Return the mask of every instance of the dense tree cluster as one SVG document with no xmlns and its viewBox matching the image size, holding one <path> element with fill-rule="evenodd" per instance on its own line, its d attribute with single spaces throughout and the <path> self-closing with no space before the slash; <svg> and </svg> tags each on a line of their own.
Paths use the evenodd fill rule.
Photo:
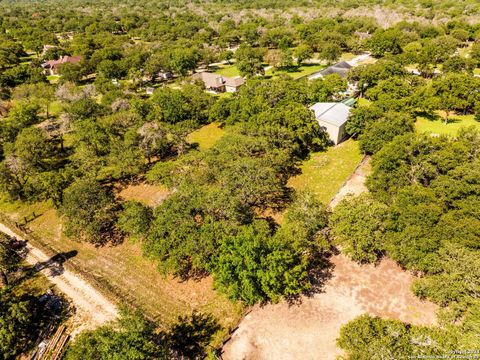
<svg viewBox="0 0 480 360">
<path fill-rule="evenodd" d="M 286 185 L 288 179 L 296 170 L 295 163 L 311 150 L 320 149 L 326 144 L 325 135 L 319 131 L 315 121 L 304 105 L 311 96 L 320 96 L 318 90 L 329 83 L 314 83 L 313 90 L 308 83 L 285 79 L 276 81 L 273 85 L 263 81 L 255 81 L 248 84 L 232 100 L 220 101 L 214 105 L 215 120 L 224 122 L 230 131 L 209 150 L 190 153 L 176 160 L 157 163 L 147 174 L 148 179 L 166 184 L 176 191 L 156 209 L 149 233 L 144 244 L 146 253 L 159 261 L 160 269 L 182 276 L 199 275 L 209 272 L 214 274 L 216 286 L 235 298 L 251 303 L 267 299 L 276 300 L 282 295 L 295 295 L 309 287 L 308 262 L 315 253 L 326 250 L 317 234 L 326 224 L 325 212 L 313 198 L 301 197 L 289 206 L 291 217 L 279 228 L 267 220 L 258 218 L 265 210 L 285 208 L 290 201 L 290 190 Z M 301 204 L 306 214 L 294 210 Z M 311 224 L 303 218 L 310 215 Z"/>
<path fill-rule="evenodd" d="M 138 311 L 122 308 L 119 319 L 94 330 L 83 332 L 69 345 L 64 358 L 74 360 L 82 358 L 103 360 L 115 358 L 144 360 L 163 359 L 170 359 L 174 357 L 193 359 L 201 359 L 206 357 L 208 346 L 213 337 L 221 328 L 217 322 L 210 315 L 193 312 L 190 316 L 180 316 L 177 322 L 166 331 L 159 331 L 154 323 L 149 321 Z"/>
<path fill-rule="evenodd" d="M 399 136 L 376 153 L 372 162 L 373 171 L 367 181 L 370 194 L 348 200 L 339 205 L 330 220 L 334 237 L 349 256 L 360 262 L 375 262 L 385 253 L 407 269 L 420 272 L 425 275 L 416 281 L 413 288 L 415 294 L 439 304 L 443 309 L 441 317 L 444 326 L 457 325 L 452 330 L 459 339 L 448 348 L 453 351 L 456 347 L 466 349 L 477 348 L 478 344 L 471 340 L 478 334 L 478 327 L 470 325 L 478 321 L 478 295 L 479 277 L 478 268 L 480 228 L 479 215 L 480 184 L 478 180 L 480 173 L 480 134 L 472 127 L 459 132 L 455 138 L 411 134 Z M 356 335 L 345 333 L 342 345 L 354 354 L 356 350 L 347 342 L 355 341 Z M 371 326 L 381 320 L 371 320 L 371 324 L 365 334 L 373 337 L 376 331 Z M 395 348 L 394 342 L 401 339 L 390 339 L 384 345 L 386 350 Z M 348 326 L 367 326 L 362 319 Z M 399 354 L 407 352 L 408 348 L 399 347 Z M 377 339 L 366 342 L 372 344 L 381 341 Z M 435 347 L 429 346 L 427 353 Z M 448 336 L 443 335 L 441 339 L 445 340 Z"/>
<path fill-rule="evenodd" d="M 348 352 L 348 359 L 357 359 L 361 360 L 374 359 L 395 359 L 407 356 L 424 357 L 449 356 L 445 354 L 455 354 L 455 351 L 459 351 L 456 334 L 451 331 L 440 329 L 408 325 L 395 320 L 386 320 L 368 315 L 363 315 L 350 322 L 341 329 L 340 336 L 336 343 Z M 474 348 L 464 349 L 473 351 Z"/>
<path fill-rule="evenodd" d="M 45 330 L 48 325 L 55 326 L 62 313 L 62 308 L 49 307 L 45 300 L 38 293 L 38 289 L 25 280 L 36 275 L 22 263 L 23 254 L 16 240 L 0 232 L 0 359 L 14 359 L 32 348 L 35 343 L 40 332 Z"/>
</svg>

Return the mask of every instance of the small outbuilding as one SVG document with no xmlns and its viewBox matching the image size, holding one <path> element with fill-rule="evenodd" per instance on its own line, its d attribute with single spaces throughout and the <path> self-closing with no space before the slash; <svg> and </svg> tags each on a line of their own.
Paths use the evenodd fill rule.
<svg viewBox="0 0 480 360">
<path fill-rule="evenodd" d="M 345 128 L 350 112 L 350 107 L 340 101 L 339 103 L 333 102 L 327 102 L 323 103 L 317 103 L 309 108 L 313 111 L 320 127 L 327 132 L 331 141 L 336 145 L 342 141 L 346 136 Z"/>
</svg>

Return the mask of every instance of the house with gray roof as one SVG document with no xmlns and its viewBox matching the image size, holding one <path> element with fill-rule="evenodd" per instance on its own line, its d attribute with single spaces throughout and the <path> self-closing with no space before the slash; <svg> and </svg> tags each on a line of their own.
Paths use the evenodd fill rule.
<svg viewBox="0 0 480 360">
<path fill-rule="evenodd" d="M 323 103 L 317 103 L 310 107 L 310 108 L 314 113 L 320 127 L 327 132 L 331 141 L 336 145 L 342 141 L 346 136 L 345 126 L 348 120 L 350 109 L 351 108 L 344 103 L 340 102 L 327 102 Z"/>
<path fill-rule="evenodd" d="M 346 77 L 348 72 L 352 66 L 347 62 L 345 61 L 341 61 L 322 70 L 318 72 L 312 74 L 307 78 L 310 80 L 316 79 L 318 78 L 322 78 L 328 75 L 335 74 L 337 74 L 344 78 Z"/>
</svg>

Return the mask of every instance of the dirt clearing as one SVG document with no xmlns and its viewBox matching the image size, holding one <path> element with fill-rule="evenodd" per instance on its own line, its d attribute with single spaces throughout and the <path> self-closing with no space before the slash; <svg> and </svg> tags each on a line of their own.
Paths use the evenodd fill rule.
<svg viewBox="0 0 480 360">
<path fill-rule="evenodd" d="M 431 325 L 435 323 L 436 304 L 421 301 L 412 294 L 410 287 L 414 277 L 409 273 L 404 271 L 390 259 L 384 259 L 378 266 L 370 265 L 359 266 L 342 255 L 336 255 L 331 259 L 333 266 L 333 276 L 327 283 L 322 292 L 309 297 L 302 297 L 300 305 L 291 305 L 286 302 L 262 307 L 256 305 L 240 324 L 238 328 L 224 348 L 224 360 L 257 359 L 323 359 L 334 359 L 343 353 L 335 345 L 341 326 L 358 316 L 364 313 L 420 325 Z"/>
<path fill-rule="evenodd" d="M 133 200 L 138 201 L 148 206 L 154 207 L 158 206 L 162 202 L 170 195 L 170 191 L 165 187 L 143 183 L 135 185 L 130 185 L 122 189 L 119 193 L 120 197 L 125 200 Z"/>
</svg>

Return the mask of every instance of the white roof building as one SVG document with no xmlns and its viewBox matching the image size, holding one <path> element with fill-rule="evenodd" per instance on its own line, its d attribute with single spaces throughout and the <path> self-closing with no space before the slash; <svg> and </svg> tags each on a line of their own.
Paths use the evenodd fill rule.
<svg viewBox="0 0 480 360">
<path fill-rule="evenodd" d="M 346 137 L 345 126 L 347 122 L 351 108 L 343 103 L 326 102 L 324 103 L 317 103 L 309 108 L 313 110 L 320 127 L 327 132 L 331 140 L 335 145 L 341 142 Z"/>
</svg>

